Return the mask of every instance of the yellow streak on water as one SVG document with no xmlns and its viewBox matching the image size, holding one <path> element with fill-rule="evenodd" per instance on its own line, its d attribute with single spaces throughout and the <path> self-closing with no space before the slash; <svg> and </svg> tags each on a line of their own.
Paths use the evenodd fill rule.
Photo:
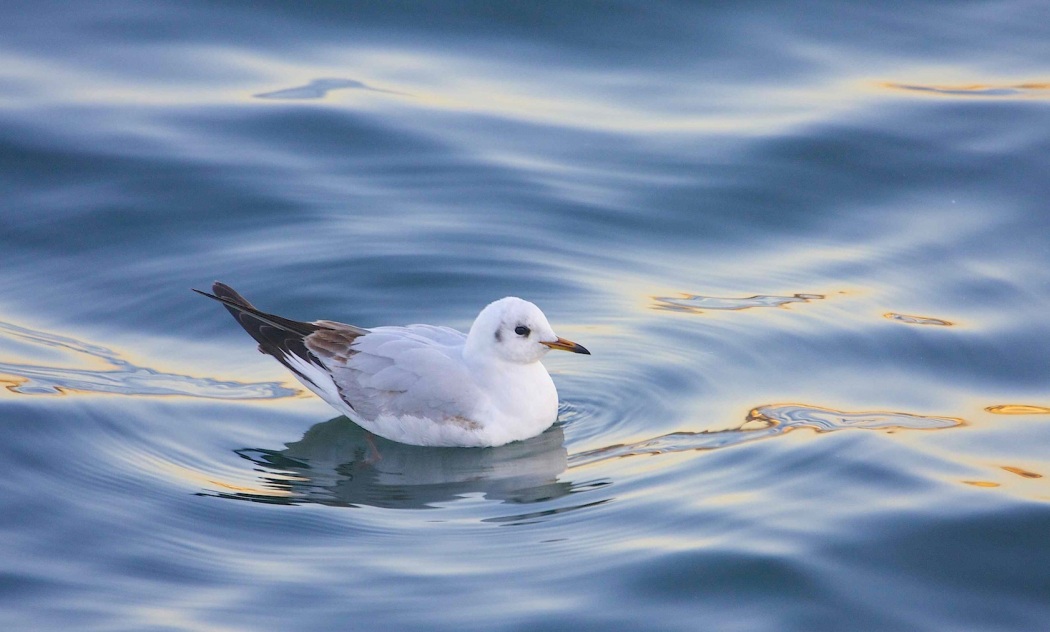
<svg viewBox="0 0 1050 632">
<path fill-rule="evenodd" d="M 1031 470 L 1015 466 L 999 465 L 989 472 L 991 480 L 961 480 L 963 484 L 981 488 L 994 489 L 1026 499 L 1041 502 L 1050 501 L 1050 494 L 1048 494 L 1047 481 L 1044 475 Z M 1017 477 L 1006 477 L 1001 472 L 1007 472 Z"/>
<path fill-rule="evenodd" d="M 986 411 L 994 414 L 1007 415 L 1027 415 L 1050 414 L 1050 407 L 1031 405 L 1008 404 L 1004 405 L 989 406 L 985 408 Z"/>
<path fill-rule="evenodd" d="M 1019 475 L 1019 476 L 1030 479 L 1035 479 L 1042 478 L 1043 475 L 1023 469 L 1018 467 L 1010 466 L 1002 466 L 1002 469 L 1008 472 Z"/>
</svg>

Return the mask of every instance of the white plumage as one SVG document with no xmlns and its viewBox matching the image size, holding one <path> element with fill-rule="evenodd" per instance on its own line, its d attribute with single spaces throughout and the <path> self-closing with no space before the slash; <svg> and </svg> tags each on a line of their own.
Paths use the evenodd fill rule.
<svg viewBox="0 0 1050 632">
<path fill-rule="evenodd" d="M 223 303 L 250 335 L 259 342 L 260 350 L 277 358 L 307 387 L 346 416 L 374 434 L 403 443 L 428 446 L 496 446 L 538 435 L 555 422 L 559 400 L 552 379 L 539 361 L 551 348 L 589 354 L 585 347 L 556 336 L 544 315 L 534 304 L 512 296 L 490 303 L 478 316 L 467 335 L 449 328 L 427 325 L 387 326 L 367 329 L 331 321 L 299 322 L 261 312 L 228 286 L 216 282 L 213 294 L 197 291 Z"/>
</svg>

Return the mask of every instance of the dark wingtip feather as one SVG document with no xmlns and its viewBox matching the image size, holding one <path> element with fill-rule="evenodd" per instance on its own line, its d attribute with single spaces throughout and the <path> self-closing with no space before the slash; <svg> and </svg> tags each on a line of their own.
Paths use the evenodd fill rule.
<svg viewBox="0 0 1050 632">
<path fill-rule="evenodd" d="M 219 281 L 215 281 L 212 286 L 212 290 L 215 296 L 221 300 L 224 299 L 245 307 L 256 309 L 253 305 L 231 287 Z"/>
<path fill-rule="evenodd" d="M 303 339 L 321 328 L 311 323 L 296 321 L 260 311 L 242 296 L 230 287 L 220 282 L 215 282 L 212 288 L 214 295 L 194 288 L 193 291 L 222 303 L 244 330 L 259 343 L 260 351 L 274 357 L 292 371 L 304 379 L 314 383 L 289 362 L 289 356 L 296 356 L 312 364 L 321 364 L 306 347 Z"/>
<path fill-rule="evenodd" d="M 213 286 L 214 295 L 200 290 L 192 289 L 197 293 L 222 303 L 230 312 L 242 327 L 257 340 L 264 342 L 256 335 L 260 326 L 264 324 L 304 337 L 316 331 L 319 327 L 311 323 L 293 320 L 267 313 L 257 309 L 241 295 L 227 285 L 216 281 Z"/>
</svg>

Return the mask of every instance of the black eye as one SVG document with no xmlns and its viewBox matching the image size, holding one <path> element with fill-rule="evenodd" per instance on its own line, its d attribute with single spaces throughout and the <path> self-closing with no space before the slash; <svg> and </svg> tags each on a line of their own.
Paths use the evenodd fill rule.
<svg viewBox="0 0 1050 632">
<path fill-rule="evenodd" d="M 517 335 L 523 336 L 527 336 L 530 334 L 530 330 L 527 326 L 519 325 L 514 330 Z"/>
</svg>

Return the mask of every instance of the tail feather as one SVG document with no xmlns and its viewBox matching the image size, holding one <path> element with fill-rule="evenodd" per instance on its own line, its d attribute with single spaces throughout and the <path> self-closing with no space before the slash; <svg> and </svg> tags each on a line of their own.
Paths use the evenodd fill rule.
<svg viewBox="0 0 1050 632">
<path fill-rule="evenodd" d="M 197 293 L 222 303 L 235 319 L 259 344 L 259 351 L 272 356 L 303 380 L 319 388 L 323 388 L 296 366 L 302 362 L 319 367 L 324 365 L 306 346 L 303 339 L 322 328 L 318 325 L 289 319 L 260 311 L 232 288 L 220 282 L 215 282 L 212 288 L 213 294 L 194 289 Z"/>
<path fill-rule="evenodd" d="M 255 337 L 253 331 L 259 323 L 267 324 L 290 333 L 296 333 L 304 337 L 320 329 L 318 325 L 300 321 L 296 321 L 260 311 L 253 305 L 237 292 L 227 285 L 220 282 L 215 282 L 212 288 L 214 295 L 194 288 L 193 291 L 222 303 L 246 330 Z"/>
</svg>

